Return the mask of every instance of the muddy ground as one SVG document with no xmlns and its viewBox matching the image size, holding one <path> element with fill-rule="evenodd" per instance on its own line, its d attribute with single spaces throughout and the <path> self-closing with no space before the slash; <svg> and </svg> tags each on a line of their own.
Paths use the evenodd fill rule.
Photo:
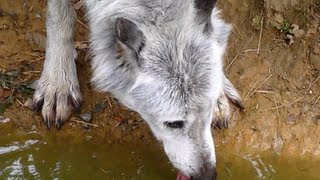
<svg viewBox="0 0 320 180">
<path fill-rule="evenodd" d="M 225 20 L 234 26 L 231 34 L 228 49 L 225 56 L 225 72 L 242 96 L 246 109 L 242 112 L 234 109 L 229 128 L 224 130 L 214 129 L 215 142 L 218 149 L 227 149 L 236 153 L 249 152 L 270 152 L 285 156 L 320 158 L 320 41 L 320 1 L 302 0 L 287 0 L 283 1 L 269 0 L 247 0 L 242 1 L 228 0 L 218 3 Z M 55 133 L 57 137 L 72 139 L 76 141 L 89 140 L 104 143 L 114 143 L 143 142 L 147 144 L 155 141 L 148 127 L 136 113 L 129 110 L 124 107 L 108 94 L 102 94 L 95 91 L 90 87 L 90 60 L 88 54 L 88 29 L 83 16 L 83 8 L 79 2 L 75 0 L 74 5 L 77 12 L 77 21 L 76 44 L 78 55 L 77 66 L 81 87 L 85 102 L 82 111 L 82 115 L 93 115 L 89 122 L 85 124 L 79 115 L 74 115 L 71 119 L 59 132 L 54 129 L 48 132 L 39 114 L 33 112 L 26 106 L 33 93 L 32 83 L 39 78 L 44 60 L 46 32 L 45 27 L 46 3 L 42 0 L 0 0 L 0 129 L 7 129 L 1 132 L 21 133 L 37 131 L 44 134 Z"/>
</svg>

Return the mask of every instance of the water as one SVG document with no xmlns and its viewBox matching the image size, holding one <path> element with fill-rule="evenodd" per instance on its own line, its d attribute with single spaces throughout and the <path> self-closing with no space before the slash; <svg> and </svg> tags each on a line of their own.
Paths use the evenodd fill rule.
<svg viewBox="0 0 320 180">
<path fill-rule="evenodd" d="M 0 179 L 156 179 L 175 179 L 175 172 L 169 162 L 159 145 L 155 144 L 144 145 L 140 143 L 124 144 L 92 143 L 91 141 L 77 142 L 71 140 L 54 137 L 55 133 L 46 134 L 30 133 L 22 135 L 12 134 L 4 135 L 0 137 Z M 228 154 L 224 151 L 218 151 L 218 167 L 219 179 L 303 179 L 320 179 L 320 174 L 319 161 L 290 160 L 280 159 L 276 156 L 271 155 L 267 156 L 242 154 Z"/>
</svg>

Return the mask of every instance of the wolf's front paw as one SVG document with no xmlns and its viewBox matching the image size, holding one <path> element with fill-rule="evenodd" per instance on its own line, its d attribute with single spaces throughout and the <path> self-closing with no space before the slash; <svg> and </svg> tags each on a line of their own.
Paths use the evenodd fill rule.
<svg viewBox="0 0 320 180">
<path fill-rule="evenodd" d="M 82 104 L 82 96 L 80 91 L 79 84 L 77 78 L 73 80 L 69 80 L 67 76 L 62 72 L 60 79 L 58 74 L 52 75 L 55 77 L 41 77 L 38 83 L 35 93 L 33 97 L 33 107 L 35 111 L 41 111 L 44 121 L 48 128 L 49 128 L 53 125 L 60 129 L 61 127 L 66 121 L 70 116 L 73 110 L 79 112 Z"/>
</svg>

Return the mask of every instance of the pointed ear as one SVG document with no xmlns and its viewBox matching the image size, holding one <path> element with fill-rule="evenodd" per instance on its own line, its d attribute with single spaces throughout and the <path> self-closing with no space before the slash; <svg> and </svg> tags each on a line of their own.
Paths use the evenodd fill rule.
<svg viewBox="0 0 320 180">
<path fill-rule="evenodd" d="M 196 20 L 201 24 L 205 23 L 205 27 L 204 32 L 207 32 L 211 30 L 212 29 L 211 22 L 210 18 L 216 3 L 216 0 L 194 0 L 194 3 L 197 15 L 197 19 Z"/>
<path fill-rule="evenodd" d="M 130 21 L 126 19 L 122 18 L 118 18 L 116 21 L 116 36 L 118 40 L 128 48 L 133 51 L 137 55 L 142 48 L 144 43 L 145 38 L 142 32 L 138 27 L 137 25 Z"/>
<path fill-rule="evenodd" d="M 243 110 L 245 108 L 243 104 L 240 96 L 238 92 L 230 81 L 225 77 L 224 80 L 224 92 L 229 101 L 230 102 L 234 105 L 238 107 L 239 109 Z"/>
</svg>

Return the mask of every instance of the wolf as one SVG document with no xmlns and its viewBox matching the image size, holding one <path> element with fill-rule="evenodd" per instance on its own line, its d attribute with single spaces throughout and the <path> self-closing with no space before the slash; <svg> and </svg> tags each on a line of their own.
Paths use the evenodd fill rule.
<svg viewBox="0 0 320 180">
<path fill-rule="evenodd" d="M 177 179 L 211 180 L 217 178 L 215 149 L 211 129 L 212 120 L 218 128 L 226 127 L 230 111 L 229 103 L 233 104 L 242 109 L 243 105 L 239 94 L 232 84 L 225 76 L 223 70 L 223 57 L 231 27 L 219 18 L 219 12 L 215 5 L 217 0 L 85 0 L 86 15 L 90 30 L 90 52 L 92 56 L 92 83 L 98 91 L 109 92 L 124 105 L 139 113 L 148 124 L 156 138 L 161 142 L 168 157 L 174 166 L 179 172 Z M 73 111 L 80 111 L 82 100 L 77 73 L 75 60 L 77 56 L 74 45 L 74 33 L 75 13 L 69 0 L 47 0 L 47 38 L 46 55 L 43 70 L 33 98 L 34 110 L 41 111 L 44 121 L 49 129 L 53 125 L 59 128 L 65 123 Z"/>
</svg>

